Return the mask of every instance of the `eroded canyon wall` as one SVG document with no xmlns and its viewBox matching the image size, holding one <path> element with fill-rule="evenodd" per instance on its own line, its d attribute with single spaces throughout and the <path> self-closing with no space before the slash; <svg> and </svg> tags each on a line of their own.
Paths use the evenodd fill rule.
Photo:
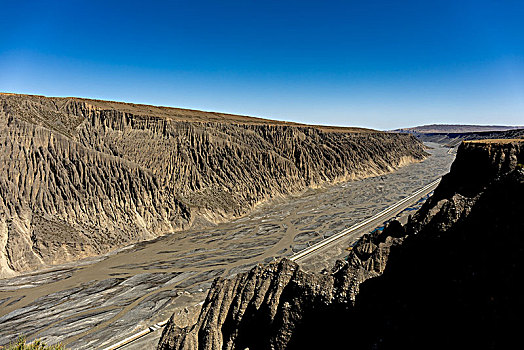
<svg viewBox="0 0 524 350">
<path fill-rule="evenodd" d="M 107 252 L 121 246 L 185 228 L 193 224 L 224 221 L 244 214 L 257 204 L 275 196 L 288 194 L 328 182 L 359 178 L 391 171 L 404 164 L 422 160 L 426 155 L 420 142 L 408 135 L 388 134 L 366 129 L 318 127 L 216 113 L 72 98 L 51 98 L 0 93 L 0 276 Z"/>
</svg>

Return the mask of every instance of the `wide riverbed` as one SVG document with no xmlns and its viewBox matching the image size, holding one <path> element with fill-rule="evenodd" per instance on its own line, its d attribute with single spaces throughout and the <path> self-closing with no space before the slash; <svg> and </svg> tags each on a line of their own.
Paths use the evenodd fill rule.
<svg viewBox="0 0 524 350">
<path fill-rule="evenodd" d="M 287 256 L 375 214 L 446 173 L 455 156 L 436 144 L 429 144 L 432 156 L 420 163 L 408 165 L 391 174 L 309 190 L 297 195 L 275 200 L 260 206 L 248 216 L 209 228 L 189 230 L 162 237 L 153 241 L 141 243 L 112 254 L 13 278 L 0 280 L 0 346 L 12 341 L 21 333 L 30 338 L 42 338 L 49 343 L 64 342 L 70 349 L 85 349 L 102 348 L 152 324 L 169 317 L 174 311 L 203 300 L 212 280 L 219 276 L 228 276 L 248 269 L 256 264 Z"/>
</svg>

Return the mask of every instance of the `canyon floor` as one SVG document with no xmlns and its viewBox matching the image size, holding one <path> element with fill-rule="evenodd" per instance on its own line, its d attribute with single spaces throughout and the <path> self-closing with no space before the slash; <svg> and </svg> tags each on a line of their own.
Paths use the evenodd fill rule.
<svg viewBox="0 0 524 350">
<path fill-rule="evenodd" d="M 212 227 L 195 228 L 131 246 L 101 257 L 93 258 L 0 281 L 0 346 L 13 340 L 20 334 L 25 334 L 29 339 L 42 338 L 49 343 L 63 342 L 70 349 L 85 349 L 102 348 L 152 324 L 168 318 L 173 312 L 203 301 L 211 282 L 215 277 L 232 275 L 250 269 L 253 265 L 293 254 L 362 220 L 375 214 L 421 187 L 448 172 L 455 155 L 437 144 L 429 144 L 431 156 L 422 162 L 406 166 L 391 174 L 309 190 L 297 195 L 275 199 L 258 207 L 245 217 Z M 317 270 L 330 265 L 344 252 L 341 248 L 337 253 L 325 255 L 309 265 L 310 269 Z M 153 346 L 161 332 L 155 332 L 143 342 L 133 347 Z"/>
</svg>

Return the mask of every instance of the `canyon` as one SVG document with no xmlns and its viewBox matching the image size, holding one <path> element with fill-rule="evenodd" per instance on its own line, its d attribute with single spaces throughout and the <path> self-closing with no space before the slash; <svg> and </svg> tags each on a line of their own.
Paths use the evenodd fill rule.
<svg viewBox="0 0 524 350">
<path fill-rule="evenodd" d="M 524 228 L 520 218 L 524 161 L 521 129 L 439 135 L 427 134 L 424 145 L 411 134 L 386 133 L 368 129 L 307 125 L 228 114 L 85 99 L 0 94 L 0 142 L 2 146 L 0 176 L 0 346 L 22 334 L 75 349 L 103 348 L 169 317 L 166 328 L 123 348 L 128 350 L 145 348 L 174 349 L 368 348 L 417 347 L 431 337 L 436 347 L 501 346 L 513 339 L 511 324 L 517 324 L 521 292 L 515 288 L 521 269 L 522 243 L 518 235 Z M 426 196 L 378 228 L 352 236 L 298 264 L 288 259 L 298 252 L 357 224 L 448 172 L 431 197 Z M 479 329 L 486 335 L 475 342 L 468 339 Z M 461 141 L 492 138 L 497 140 Z"/>
<path fill-rule="evenodd" d="M 417 127 L 400 129 L 393 130 L 393 132 L 399 132 L 412 134 L 420 140 L 424 142 L 433 142 L 445 145 L 448 147 L 457 147 L 462 141 L 466 141 L 486 139 L 516 139 L 524 137 L 524 126 L 495 126 L 473 125 L 444 125 L 426 125 Z"/>
<path fill-rule="evenodd" d="M 194 227 L 207 226 L 241 217 L 266 200 L 300 192 L 307 188 L 388 173 L 404 165 L 423 160 L 427 155 L 422 144 L 410 135 L 390 134 L 367 129 L 314 126 L 218 113 L 75 98 L 57 98 L 12 94 L 0 94 L 0 277 L 10 276 L 109 252 L 127 245 Z"/>
<path fill-rule="evenodd" d="M 243 217 L 209 227 L 191 228 L 181 234 L 170 234 L 129 246 L 114 252 L 0 280 L 0 345 L 13 340 L 20 334 L 26 335 L 29 340 L 39 338 L 51 344 L 61 342 L 69 349 L 105 348 L 170 317 L 174 312 L 178 321 L 190 323 L 198 314 L 198 306 L 205 300 L 207 292 L 216 277 L 229 277 L 248 270 L 260 263 L 266 263 L 288 257 L 376 214 L 448 172 L 454 156 L 447 149 L 436 144 L 428 144 L 427 152 L 432 154 L 421 162 L 409 164 L 389 174 L 307 189 L 303 192 L 271 200 L 258 206 Z M 317 254 L 300 264 L 308 270 L 319 272 L 347 256 L 347 248 L 356 242 L 359 236 L 375 229 L 370 227 Z M 158 330 L 123 348 L 127 350 L 155 348 L 162 331 Z M 399 220 L 403 221 L 420 203 L 408 210 Z"/>
<path fill-rule="evenodd" d="M 351 249 L 346 259 L 338 261 L 331 269 L 318 273 L 308 272 L 295 263 L 286 259 L 266 265 L 260 265 L 233 278 L 215 280 L 194 325 L 179 325 L 173 317 L 164 330 L 157 349 L 276 349 L 331 348 L 380 349 L 403 348 L 505 348 L 520 342 L 518 327 L 523 310 L 522 278 L 524 270 L 524 223 L 522 219 L 524 188 L 524 139 L 502 139 L 465 142 L 461 144 L 449 174 L 445 175 L 434 193 L 404 226 L 397 221 L 390 222 L 384 230 L 366 235 Z"/>
</svg>

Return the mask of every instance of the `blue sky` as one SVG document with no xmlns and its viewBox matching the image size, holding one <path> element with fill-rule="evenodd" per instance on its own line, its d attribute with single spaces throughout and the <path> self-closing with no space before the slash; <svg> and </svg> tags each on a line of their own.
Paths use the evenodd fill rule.
<svg viewBox="0 0 524 350">
<path fill-rule="evenodd" d="M 432 123 L 493 124 L 524 125 L 524 1 L 499 1 L 250 1 L 88 1 L 2 1 L 2 20 L 0 24 L 0 91 L 58 96 L 76 96 L 226 112 L 318 124 L 358 126 L 386 129 Z"/>
</svg>

